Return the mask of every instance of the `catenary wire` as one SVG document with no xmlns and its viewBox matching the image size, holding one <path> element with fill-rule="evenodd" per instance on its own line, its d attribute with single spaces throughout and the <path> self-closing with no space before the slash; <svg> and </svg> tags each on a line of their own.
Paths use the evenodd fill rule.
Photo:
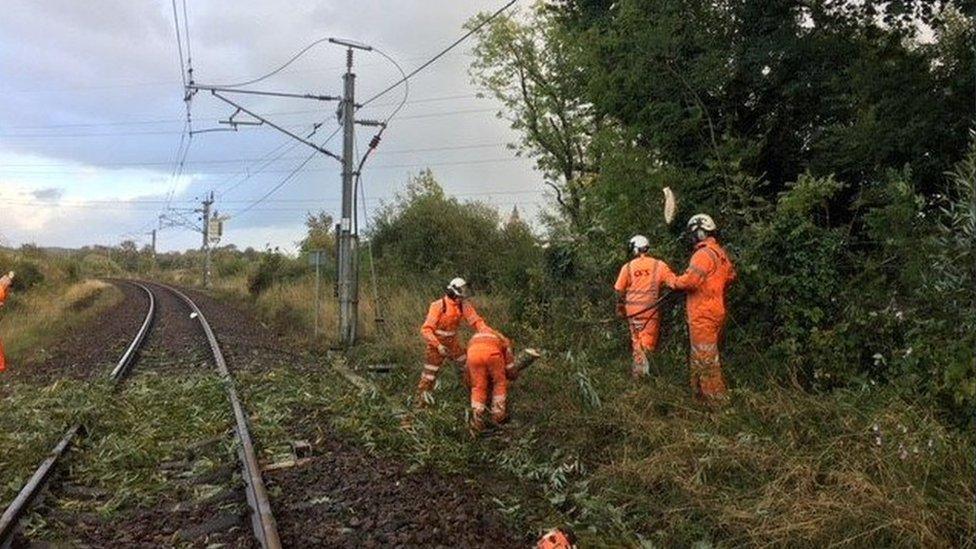
<svg viewBox="0 0 976 549">
<path fill-rule="evenodd" d="M 435 62 L 491 21 L 517 2 L 517 0 L 511 0 L 491 15 L 482 21 L 447 47 L 427 61 L 419 66 L 410 73 L 404 76 L 398 81 L 372 96 L 360 105 L 365 106 L 402 84 Z"/>
</svg>

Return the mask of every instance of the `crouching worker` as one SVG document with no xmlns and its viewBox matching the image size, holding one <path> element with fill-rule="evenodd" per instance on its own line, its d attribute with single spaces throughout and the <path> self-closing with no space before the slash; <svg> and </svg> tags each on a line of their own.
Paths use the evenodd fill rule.
<svg viewBox="0 0 976 549">
<path fill-rule="evenodd" d="M 15 274 L 12 270 L 0 278 L 0 308 L 4 305 L 7 296 L 15 275 Z M 5 358 L 2 342 L 0 340 L 0 372 L 4 371 L 6 367 Z"/>
<path fill-rule="evenodd" d="M 506 400 L 507 396 L 508 381 L 517 377 L 518 371 L 515 365 L 515 358 L 511 348 L 511 342 L 502 334 L 484 325 L 469 340 L 467 351 L 467 372 L 470 377 L 471 427 L 472 433 L 477 433 L 485 429 L 485 417 L 490 405 L 491 420 L 496 424 L 501 424 L 507 421 L 508 417 Z"/>
<path fill-rule="evenodd" d="M 454 360 L 462 370 L 465 363 L 465 353 L 458 341 L 457 331 L 463 319 L 475 330 L 487 329 L 487 325 L 478 314 L 474 306 L 466 300 L 469 293 L 466 281 L 461 278 L 454 278 L 448 285 L 444 296 L 430 304 L 428 312 L 420 331 L 421 335 L 426 343 L 425 361 L 418 386 L 418 405 L 423 407 L 430 399 L 430 393 L 434 390 L 441 367 L 446 359 Z"/>
</svg>

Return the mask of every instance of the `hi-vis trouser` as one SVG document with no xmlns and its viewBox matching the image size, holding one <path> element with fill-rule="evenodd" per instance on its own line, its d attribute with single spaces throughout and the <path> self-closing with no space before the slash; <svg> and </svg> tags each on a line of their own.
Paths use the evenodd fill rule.
<svg viewBox="0 0 976 549">
<path fill-rule="evenodd" d="M 691 379 L 691 388 L 695 397 L 701 399 L 721 398 L 726 396 L 727 390 L 721 367 L 718 345 L 720 340 L 724 322 L 701 319 L 696 319 L 689 323 L 691 347 L 690 361 Z"/>
<path fill-rule="evenodd" d="M 448 352 L 446 356 L 440 354 L 437 347 L 428 344 L 425 353 L 425 361 L 418 387 L 418 393 L 428 393 L 434 389 L 440 370 L 446 359 L 450 359 L 456 362 L 461 368 L 465 364 L 466 358 L 465 352 L 460 346 L 457 340 L 456 332 L 451 331 L 435 330 L 439 342 L 447 348 Z M 465 373 L 465 383 L 467 381 Z"/>
<path fill-rule="evenodd" d="M 500 424 L 507 420 L 507 389 L 509 373 L 507 369 L 505 352 L 497 343 L 497 335 L 482 333 L 478 333 L 473 336 L 467 352 L 467 370 L 471 380 L 470 402 L 472 410 L 471 426 L 475 430 L 481 430 L 484 426 L 484 417 L 489 409 L 489 391 L 490 393 L 490 413 L 493 421 Z M 488 338 L 496 338 L 489 342 Z M 483 344 L 478 340 L 486 340 Z"/>
<path fill-rule="evenodd" d="M 633 359 L 632 375 L 637 376 L 647 375 L 649 371 L 649 366 L 647 354 L 655 351 L 658 343 L 660 322 L 656 311 L 653 311 L 628 320 L 631 338 Z"/>
</svg>

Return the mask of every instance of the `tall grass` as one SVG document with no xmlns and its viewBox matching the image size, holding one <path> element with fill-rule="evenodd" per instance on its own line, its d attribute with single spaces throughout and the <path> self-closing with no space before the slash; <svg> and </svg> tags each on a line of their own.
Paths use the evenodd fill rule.
<svg viewBox="0 0 976 549">
<path fill-rule="evenodd" d="M 8 361 L 15 364 L 43 352 L 43 348 L 54 342 L 65 329 L 93 318 L 122 299 L 121 292 L 107 283 L 97 280 L 85 280 L 79 282 L 63 284 L 53 283 L 36 287 L 20 294 L 13 292 L 4 307 L 0 311 L 0 337 L 4 344 Z"/>
<path fill-rule="evenodd" d="M 361 302 L 364 343 L 351 358 L 356 362 L 389 361 L 403 366 L 376 380 L 382 395 L 336 388 L 343 404 L 329 407 L 335 424 L 371 446 L 420 464 L 436 465 L 482 482 L 515 527 L 537 532 L 558 523 L 572 525 L 589 546 L 690 546 L 694 544 L 804 546 L 974 546 L 972 467 L 968 458 L 976 449 L 972 435 L 945 428 L 923 405 L 904 401 L 892 390 L 868 384 L 858 388 L 817 395 L 773 385 L 763 389 L 735 388 L 730 405 L 715 412 L 691 403 L 684 353 L 673 344 L 656 358 L 656 376 L 635 385 L 627 376 L 627 342 L 621 338 L 616 358 L 594 349 L 548 356 L 513 384 L 509 395 L 515 421 L 498 436 L 470 441 L 463 424 L 468 401 L 453 375 L 444 375 L 435 407 L 403 418 L 386 403 L 407 402 L 416 382 L 423 345 L 417 332 L 429 302 L 437 297 L 436 289 L 404 280 L 383 293 L 381 328 L 371 322 L 374 308 L 366 296 Z M 261 317 L 306 335 L 311 333 L 313 282 L 302 280 L 274 286 L 252 302 Z M 506 330 L 506 297 L 488 294 L 475 299 L 487 321 Z M 326 335 L 335 329 L 335 305 L 328 287 L 321 324 Z"/>
</svg>

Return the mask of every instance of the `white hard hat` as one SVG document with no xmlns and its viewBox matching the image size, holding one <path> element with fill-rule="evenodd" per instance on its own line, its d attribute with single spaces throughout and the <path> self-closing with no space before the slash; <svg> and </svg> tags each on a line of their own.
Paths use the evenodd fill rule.
<svg viewBox="0 0 976 549">
<path fill-rule="evenodd" d="M 687 227 L 689 232 L 695 232 L 699 230 L 703 230 L 707 232 L 713 232 L 717 230 L 717 226 L 713 219 L 708 214 L 700 213 L 691 217 L 688 222 Z"/>
<path fill-rule="evenodd" d="M 640 235 L 634 235 L 629 241 L 629 249 L 632 254 L 636 254 L 646 252 L 650 249 L 650 243 L 647 237 Z"/>
<path fill-rule="evenodd" d="M 467 282 L 462 278 L 456 277 L 451 280 L 447 286 L 447 294 L 456 298 L 466 297 L 468 293 L 468 287 Z"/>
</svg>

